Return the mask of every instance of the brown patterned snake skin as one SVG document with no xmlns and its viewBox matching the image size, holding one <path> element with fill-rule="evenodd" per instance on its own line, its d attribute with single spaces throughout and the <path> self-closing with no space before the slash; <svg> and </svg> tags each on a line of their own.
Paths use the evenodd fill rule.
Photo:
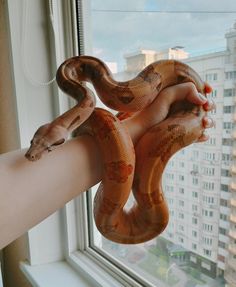
<svg viewBox="0 0 236 287">
<path fill-rule="evenodd" d="M 94 202 L 94 215 L 97 228 L 107 238 L 115 242 L 129 244 L 140 243 L 151 239 L 160 234 L 167 225 L 169 216 L 167 204 L 164 198 L 161 183 L 163 171 L 170 157 L 182 148 L 196 141 L 202 134 L 201 120 L 204 112 L 202 108 L 189 103 L 183 105 L 174 104 L 167 118 L 162 122 L 148 130 L 141 138 L 134 148 L 131 138 L 122 121 L 108 111 L 95 107 L 95 98 L 92 91 L 83 84 L 84 81 L 91 82 L 100 98 L 108 107 L 121 112 L 137 112 L 148 106 L 162 90 L 166 87 L 185 82 L 193 82 L 200 93 L 205 94 L 205 85 L 196 72 L 187 65 L 175 60 L 162 60 L 149 65 L 132 80 L 124 82 L 118 82 L 113 79 L 109 70 L 103 62 L 96 58 L 88 56 L 78 56 L 66 60 L 59 68 L 57 72 L 57 82 L 60 88 L 66 93 L 77 100 L 78 104 L 67 112 L 55 119 L 52 123 L 42 126 L 36 131 L 25 157 L 32 161 L 38 160 L 45 151 L 50 151 L 55 147 L 65 142 L 68 134 L 79 127 L 79 134 L 88 133 L 94 137 L 100 149 L 103 160 L 103 171 L 102 182 L 96 194 Z M 124 208 L 132 189 L 136 201 L 130 209 Z"/>
</svg>

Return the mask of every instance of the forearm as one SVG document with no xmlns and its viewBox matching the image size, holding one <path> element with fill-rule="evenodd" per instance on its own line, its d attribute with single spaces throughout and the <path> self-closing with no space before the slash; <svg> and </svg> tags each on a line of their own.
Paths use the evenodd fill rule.
<svg viewBox="0 0 236 287">
<path fill-rule="evenodd" d="M 0 249 L 60 208 L 66 203 L 94 185 L 101 180 L 102 170 L 102 160 L 98 149 L 94 140 L 89 136 L 81 136 L 68 142 L 59 148 L 41 158 L 40 160 L 33 162 L 28 161 L 24 156 L 26 150 L 19 150 L 1 155 L 0 160 L 0 181 L 1 185 L 0 192 Z M 138 126 L 138 121 L 127 120 L 126 125 L 133 138 L 138 138 L 143 129 Z"/>
<path fill-rule="evenodd" d="M 84 136 L 77 139 L 68 141 L 65 145 L 49 154 L 36 162 L 30 162 L 24 158 L 25 150 L 17 151 L 5 154 L 0 157 L 0 181 L 1 185 L 0 190 L 0 249 L 51 214 L 85 190 L 97 183 L 101 177 L 101 162 L 97 148 L 93 140 L 90 137 Z"/>
</svg>

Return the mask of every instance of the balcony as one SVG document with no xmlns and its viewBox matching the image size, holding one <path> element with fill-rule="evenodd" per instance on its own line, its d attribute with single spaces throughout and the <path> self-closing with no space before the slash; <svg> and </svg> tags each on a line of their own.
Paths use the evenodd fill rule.
<svg viewBox="0 0 236 287">
<path fill-rule="evenodd" d="M 227 261 L 228 265 L 234 270 L 236 271 L 236 260 L 232 258 L 229 258 Z M 236 281 L 235 282 L 236 284 Z"/>
<path fill-rule="evenodd" d="M 231 206 L 236 207 L 236 199 L 231 199 L 230 202 Z"/>
<path fill-rule="evenodd" d="M 236 223 L 236 215 L 232 215 L 231 213 L 230 217 L 230 221 L 234 223 Z"/>
<path fill-rule="evenodd" d="M 236 173 L 236 166 L 234 164 L 232 167 L 231 165 L 230 171 L 232 175 L 235 175 Z"/>
<path fill-rule="evenodd" d="M 236 245 L 234 244 L 229 244 L 229 245 L 228 249 L 230 253 L 232 253 L 236 255 Z"/>
<path fill-rule="evenodd" d="M 230 230 L 229 232 L 229 236 L 234 239 L 236 239 L 236 231 Z"/>
<path fill-rule="evenodd" d="M 236 183 L 231 182 L 229 186 L 231 190 L 236 191 Z"/>
</svg>

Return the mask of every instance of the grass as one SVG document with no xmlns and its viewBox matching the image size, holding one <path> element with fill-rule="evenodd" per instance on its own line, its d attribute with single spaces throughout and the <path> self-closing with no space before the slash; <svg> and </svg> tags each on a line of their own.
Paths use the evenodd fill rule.
<svg viewBox="0 0 236 287">
<path fill-rule="evenodd" d="M 166 256 L 163 256 L 163 254 L 160 256 L 156 256 L 152 254 L 152 252 L 151 251 L 143 261 L 138 264 L 139 266 L 149 274 L 155 277 L 164 282 L 166 282 L 166 277 L 169 266 L 169 262 L 166 260 Z M 170 286 L 174 286 L 179 281 L 178 277 L 177 277 L 170 273 L 168 276 L 168 283 Z"/>
</svg>

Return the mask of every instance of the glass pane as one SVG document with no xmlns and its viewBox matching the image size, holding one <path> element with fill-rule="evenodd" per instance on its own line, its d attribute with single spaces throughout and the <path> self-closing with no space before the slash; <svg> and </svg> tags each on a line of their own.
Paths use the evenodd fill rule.
<svg viewBox="0 0 236 287">
<path fill-rule="evenodd" d="M 223 286 L 227 283 L 236 286 L 236 174 L 235 158 L 236 152 L 234 140 L 234 116 L 236 73 L 236 0 L 188 1 L 168 1 L 146 0 L 116 1 L 92 0 L 90 13 L 93 55 L 100 58 L 107 63 L 116 78 L 120 80 L 130 79 L 150 63 L 162 59 L 178 59 L 192 66 L 213 88 L 212 96 L 218 108 L 210 114 L 217 124 L 209 132 L 210 138 L 206 143 L 194 144 L 175 155 L 168 164 L 163 179 L 164 193 L 169 205 L 170 221 L 165 231 L 157 238 L 143 244 L 133 245 L 116 244 L 102 237 L 93 224 L 93 245 L 102 250 L 156 286 Z M 133 205 L 131 196 L 129 204 Z M 96 188 L 92 188 L 94 196 Z"/>
</svg>

